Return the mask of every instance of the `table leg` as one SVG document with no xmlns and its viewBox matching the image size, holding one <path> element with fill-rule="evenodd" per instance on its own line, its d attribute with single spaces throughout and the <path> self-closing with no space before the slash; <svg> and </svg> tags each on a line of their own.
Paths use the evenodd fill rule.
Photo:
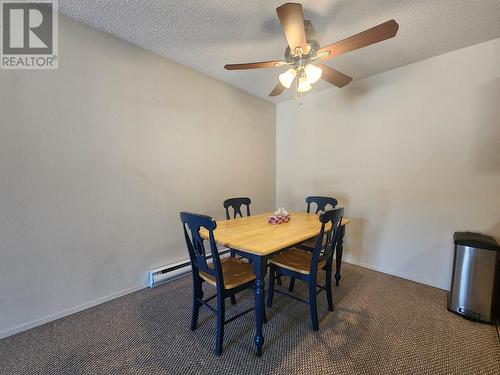
<svg viewBox="0 0 500 375">
<path fill-rule="evenodd" d="M 265 281 L 264 281 L 267 270 L 267 263 L 265 257 L 255 257 L 252 264 L 254 273 L 256 277 L 255 286 L 255 306 L 256 318 L 256 332 L 254 340 L 256 347 L 257 356 L 261 356 L 262 352 L 262 347 L 264 342 L 264 338 L 262 332 L 263 325 L 265 313 L 265 290 L 264 292 Z"/>
<path fill-rule="evenodd" d="M 339 286 L 339 282 L 341 278 L 341 266 L 342 262 L 343 246 L 343 241 L 345 233 L 345 225 L 342 225 L 340 229 L 340 234 L 339 241 L 336 247 L 336 271 L 335 276 L 336 284 L 337 288 Z"/>
</svg>

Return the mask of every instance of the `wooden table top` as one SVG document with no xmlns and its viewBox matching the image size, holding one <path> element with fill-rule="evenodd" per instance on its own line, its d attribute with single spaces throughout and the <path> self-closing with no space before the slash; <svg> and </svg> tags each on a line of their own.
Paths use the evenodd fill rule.
<svg viewBox="0 0 500 375">
<path fill-rule="evenodd" d="M 218 244 L 235 249 L 258 255 L 267 255 L 290 246 L 306 240 L 319 234 L 321 226 L 317 215 L 313 213 L 295 212 L 290 212 L 291 216 L 291 220 L 287 223 L 275 225 L 269 224 L 266 219 L 274 213 L 266 213 L 252 216 L 221 221 L 217 221 L 217 227 L 214 232 L 215 240 Z M 200 233 L 203 238 L 208 238 L 208 233 L 203 227 Z M 349 219 L 343 218 L 342 223 L 345 225 L 349 223 Z"/>
</svg>

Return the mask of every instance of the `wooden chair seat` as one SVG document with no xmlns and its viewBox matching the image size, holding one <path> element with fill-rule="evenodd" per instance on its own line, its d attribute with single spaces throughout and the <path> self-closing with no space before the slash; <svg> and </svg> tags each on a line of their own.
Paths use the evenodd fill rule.
<svg viewBox="0 0 500 375">
<path fill-rule="evenodd" d="M 303 274 L 309 274 L 310 272 L 312 257 L 312 253 L 293 248 L 290 249 L 290 250 L 277 256 L 272 259 L 270 263 L 283 268 Z M 324 267 L 326 263 L 326 259 L 322 261 L 318 262 L 318 270 Z"/>
<path fill-rule="evenodd" d="M 231 289 L 237 287 L 255 279 L 255 276 L 253 272 L 252 265 L 241 260 L 233 257 L 229 257 L 221 259 L 221 263 L 224 283 L 224 289 Z M 216 281 L 215 276 L 213 276 L 204 272 L 200 271 L 200 277 L 202 278 L 210 284 L 216 287 Z M 213 264 L 209 264 L 209 268 L 213 268 Z"/>
<path fill-rule="evenodd" d="M 248 289 L 254 289 L 255 279 L 251 265 L 233 257 L 220 259 L 218 248 L 215 240 L 214 231 L 217 227 L 216 221 L 209 216 L 192 213 L 183 211 L 180 214 L 184 235 L 191 263 L 191 268 L 193 279 L 193 299 L 191 323 L 191 331 L 197 330 L 200 307 L 206 307 L 216 315 L 216 338 L 215 353 L 219 356 L 222 352 L 225 324 L 230 322 L 254 310 L 251 308 L 232 316 L 229 320 L 225 318 L 225 298 L 231 298 L 231 302 L 235 303 L 234 295 Z M 204 300 L 203 281 L 215 286 L 216 294 Z M 204 240 L 201 234 L 201 230 L 209 232 L 207 236 L 210 253 L 208 255 Z M 216 308 L 207 302 L 216 297 Z M 265 317 L 265 311 L 259 311 L 259 316 Z M 207 263 L 207 259 L 211 259 L 211 263 Z"/>
<path fill-rule="evenodd" d="M 299 248 L 292 248 L 288 251 L 273 258 L 270 263 L 268 297 L 267 304 L 268 308 L 272 306 L 273 297 L 275 292 L 288 296 L 305 303 L 309 305 L 311 314 L 312 328 L 316 332 L 319 328 L 317 305 L 317 296 L 319 292 L 325 291 L 329 310 L 333 312 L 333 297 L 331 289 L 332 263 L 333 253 L 339 237 L 342 217 L 344 212 L 343 208 L 333 209 L 320 214 L 319 219 L 321 227 L 318 238 L 322 239 L 326 238 L 325 244 L 319 243 L 311 250 L 302 250 Z M 293 284 L 296 278 L 308 284 L 308 292 L 309 298 L 306 300 L 292 295 L 282 290 L 274 288 L 275 279 L 280 275 L 290 276 L 290 284 L 289 291 L 293 291 Z M 323 269 L 326 272 L 324 285 L 318 285 L 318 272 Z"/>
<path fill-rule="evenodd" d="M 300 243 L 300 245 L 313 249 L 315 248 L 316 242 L 317 241 L 317 237 L 314 237 Z M 326 238 L 324 238 L 323 241 L 322 245 L 324 246 L 326 242 Z"/>
</svg>

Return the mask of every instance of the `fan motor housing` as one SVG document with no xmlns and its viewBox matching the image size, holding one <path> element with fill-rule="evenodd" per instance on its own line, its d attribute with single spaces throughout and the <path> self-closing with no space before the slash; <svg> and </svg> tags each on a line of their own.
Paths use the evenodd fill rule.
<svg viewBox="0 0 500 375">
<path fill-rule="evenodd" d="M 315 57 L 320 48 L 319 43 L 315 40 L 307 40 L 307 49 L 308 47 L 307 53 L 298 55 L 292 52 L 289 46 L 286 49 L 284 54 L 285 60 L 288 64 L 297 65 L 297 62 L 299 66 L 305 61 L 306 64 L 311 59 Z"/>
</svg>

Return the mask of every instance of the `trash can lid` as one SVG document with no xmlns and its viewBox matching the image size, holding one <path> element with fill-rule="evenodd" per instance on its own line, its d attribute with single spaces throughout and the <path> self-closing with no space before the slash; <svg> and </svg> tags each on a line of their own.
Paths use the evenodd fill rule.
<svg viewBox="0 0 500 375">
<path fill-rule="evenodd" d="M 455 245 L 458 245 L 483 249 L 489 250 L 500 251 L 500 247 L 492 236 L 489 236 L 478 233 L 470 232 L 455 232 L 453 237 Z"/>
</svg>

